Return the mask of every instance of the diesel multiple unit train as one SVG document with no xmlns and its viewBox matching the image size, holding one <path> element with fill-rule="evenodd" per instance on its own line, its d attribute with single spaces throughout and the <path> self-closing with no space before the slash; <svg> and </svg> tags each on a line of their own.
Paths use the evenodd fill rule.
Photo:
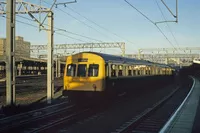
<svg viewBox="0 0 200 133">
<path fill-rule="evenodd" d="M 101 97 L 106 95 L 108 96 L 122 92 L 126 89 L 136 89 L 140 86 L 146 84 L 147 86 L 155 84 L 159 82 L 159 80 L 166 80 L 161 77 L 169 77 L 173 75 L 173 68 L 163 64 L 158 64 L 143 60 L 139 60 L 131 58 L 128 58 L 100 53 L 92 52 L 82 52 L 67 57 L 66 62 L 66 66 L 64 73 L 64 86 L 63 95 L 66 95 L 72 98 L 82 98 L 80 97 L 89 98 L 94 98 Z M 153 84 L 152 80 L 156 80 Z M 149 78 L 151 81 L 148 82 Z"/>
</svg>

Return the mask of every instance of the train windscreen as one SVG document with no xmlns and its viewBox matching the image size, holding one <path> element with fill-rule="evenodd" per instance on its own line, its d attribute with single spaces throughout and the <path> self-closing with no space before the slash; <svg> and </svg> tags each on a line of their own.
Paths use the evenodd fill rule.
<svg viewBox="0 0 200 133">
<path fill-rule="evenodd" d="M 76 69 L 76 65 L 74 64 L 69 64 L 67 67 L 67 76 L 71 76 L 74 77 L 75 75 Z"/>
<path fill-rule="evenodd" d="M 98 64 L 91 64 L 89 65 L 88 76 L 91 77 L 97 77 L 98 76 L 99 66 Z"/>
<path fill-rule="evenodd" d="M 78 67 L 77 76 L 80 77 L 86 77 L 86 73 L 87 69 L 86 64 L 79 64 Z"/>
</svg>

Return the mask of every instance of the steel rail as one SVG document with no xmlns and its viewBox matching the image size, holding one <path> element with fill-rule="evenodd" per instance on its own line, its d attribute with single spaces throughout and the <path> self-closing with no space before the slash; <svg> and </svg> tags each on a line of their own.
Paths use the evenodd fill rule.
<svg viewBox="0 0 200 133">
<path fill-rule="evenodd" d="M 174 90 L 168 95 L 155 104 L 150 108 L 148 108 L 141 113 L 140 114 L 129 121 L 127 125 L 127 122 L 126 125 L 122 126 L 124 127 L 120 129 L 117 129 L 117 132 L 120 133 L 128 133 L 130 131 L 136 126 L 143 120 L 147 117 L 153 112 L 157 110 L 162 105 L 172 97 L 179 88 L 178 86 L 175 90 Z"/>
<path fill-rule="evenodd" d="M 67 106 L 67 104 L 69 103 L 67 102 L 62 102 L 64 103 L 60 103 L 55 105 L 50 106 L 40 109 L 24 113 L 13 116 L 8 117 L 0 119 L 0 125 L 1 123 L 0 132 L 8 130 L 16 127 L 21 126 L 28 123 L 41 119 L 42 119 L 49 116 L 58 114 L 59 113 L 63 111 L 65 111 L 74 107 L 76 105 L 70 105 Z M 65 107 L 60 109 L 59 108 L 61 107 Z M 52 110 L 57 110 L 53 112 L 52 111 Z"/>
<path fill-rule="evenodd" d="M 35 133 L 42 132 L 49 129 L 61 124 L 67 122 L 71 120 L 77 116 L 81 114 L 90 110 L 90 108 L 86 108 L 88 109 L 85 109 L 76 113 L 74 113 L 62 118 L 59 118 L 59 119 L 52 122 L 48 123 L 47 124 L 42 126 L 38 128 L 36 128 L 30 131 L 27 132 L 31 133 Z"/>
</svg>

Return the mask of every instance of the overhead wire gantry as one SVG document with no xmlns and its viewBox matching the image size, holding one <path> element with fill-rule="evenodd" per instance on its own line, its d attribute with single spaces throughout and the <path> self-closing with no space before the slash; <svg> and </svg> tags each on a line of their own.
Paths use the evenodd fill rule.
<svg viewBox="0 0 200 133">
<path fill-rule="evenodd" d="M 94 48 L 120 48 L 122 53 L 121 54 L 123 57 L 125 54 L 125 43 L 123 42 L 103 42 L 101 43 L 85 43 L 69 44 L 58 44 L 54 45 L 54 50 L 61 50 L 76 49 L 90 49 L 90 51 L 93 51 Z M 40 53 L 38 52 L 42 51 L 47 50 L 47 45 L 31 45 L 31 49 L 30 47 L 31 52 L 37 53 L 36 52 Z"/>
</svg>

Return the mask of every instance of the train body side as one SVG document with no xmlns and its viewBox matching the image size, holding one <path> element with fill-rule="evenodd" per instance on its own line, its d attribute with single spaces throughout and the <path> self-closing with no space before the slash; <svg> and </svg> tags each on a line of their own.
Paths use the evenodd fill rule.
<svg viewBox="0 0 200 133">
<path fill-rule="evenodd" d="M 164 85 L 167 83 L 172 82 L 173 78 L 173 69 L 165 65 L 152 63 L 147 61 L 118 57 L 110 55 L 107 55 L 99 53 L 87 52 L 82 52 L 84 53 L 79 53 L 68 57 L 66 61 L 66 66 L 64 74 L 64 86 L 63 95 L 66 95 L 72 98 L 78 99 L 87 98 L 96 98 L 104 96 L 111 96 L 112 94 L 116 94 L 123 93 L 123 91 L 132 90 L 134 91 L 143 87 L 147 86 Z"/>
</svg>

